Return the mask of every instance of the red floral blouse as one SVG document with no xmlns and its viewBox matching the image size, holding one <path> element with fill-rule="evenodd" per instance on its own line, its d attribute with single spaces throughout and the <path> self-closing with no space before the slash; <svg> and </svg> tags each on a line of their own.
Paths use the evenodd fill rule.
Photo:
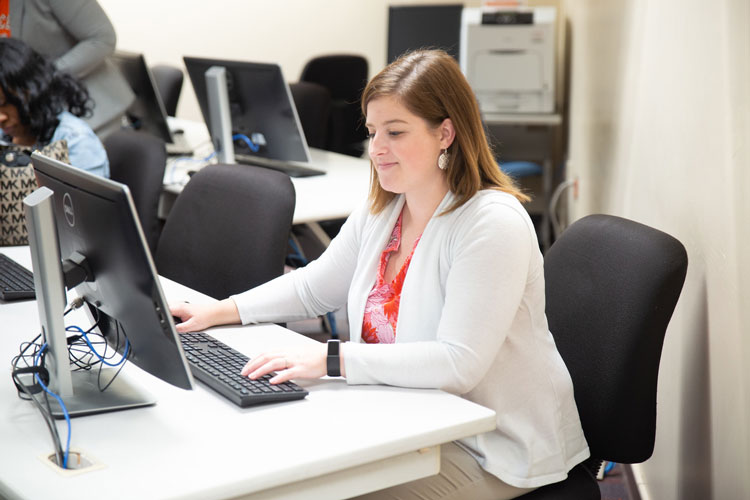
<svg viewBox="0 0 750 500">
<path fill-rule="evenodd" d="M 361 336 L 365 343 L 394 343 L 400 300 L 401 291 L 406 274 L 415 249 L 422 235 L 415 240 L 411 252 L 404 262 L 398 273 L 390 283 L 384 283 L 384 276 L 387 265 L 392 253 L 399 249 L 401 242 L 402 214 L 400 214 L 395 225 L 389 241 L 381 255 L 376 283 L 370 293 L 366 302 Z"/>
</svg>

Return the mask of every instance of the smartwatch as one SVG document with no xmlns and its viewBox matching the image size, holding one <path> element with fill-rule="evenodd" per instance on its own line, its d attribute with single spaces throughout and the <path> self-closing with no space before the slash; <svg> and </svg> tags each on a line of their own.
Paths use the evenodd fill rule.
<svg viewBox="0 0 750 500">
<path fill-rule="evenodd" d="M 327 351 L 327 375 L 333 377 L 337 377 L 341 376 L 340 365 L 340 355 L 339 357 L 340 341 L 338 340 L 328 340 L 327 343 L 328 350 Z"/>
</svg>

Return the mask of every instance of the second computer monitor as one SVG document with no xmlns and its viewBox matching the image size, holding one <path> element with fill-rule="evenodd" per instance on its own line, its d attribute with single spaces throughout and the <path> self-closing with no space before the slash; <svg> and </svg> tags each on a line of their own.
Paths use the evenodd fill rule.
<svg viewBox="0 0 750 500">
<path fill-rule="evenodd" d="M 255 152 L 243 139 L 234 141 L 235 153 L 286 162 L 310 163 L 310 155 L 291 94 L 280 67 L 276 64 L 184 57 L 184 61 L 204 118 L 210 130 L 213 130 L 211 122 L 205 72 L 212 67 L 223 67 L 226 71 L 227 89 L 231 119 L 232 133 L 244 135 L 258 148 Z"/>
<path fill-rule="evenodd" d="M 142 54 L 117 51 L 109 58 L 114 62 L 128 82 L 135 95 L 135 99 L 127 113 L 128 118 L 133 128 L 147 132 L 160 138 L 166 143 L 174 142 L 173 137 L 168 125 L 164 105 L 159 95 L 152 75 Z"/>
</svg>

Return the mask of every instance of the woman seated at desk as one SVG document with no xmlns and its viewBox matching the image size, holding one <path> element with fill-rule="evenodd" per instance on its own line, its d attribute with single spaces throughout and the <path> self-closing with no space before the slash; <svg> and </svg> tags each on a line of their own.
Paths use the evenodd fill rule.
<svg viewBox="0 0 750 500">
<path fill-rule="evenodd" d="M 4 139 L 16 145 L 36 149 L 65 140 L 70 164 L 100 176 L 109 177 L 109 163 L 104 147 L 87 123 L 80 118 L 91 113 L 91 102 L 85 88 L 69 74 L 58 71 L 54 65 L 18 39 L 0 38 L 0 131 Z"/>
<path fill-rule="evenodd" d="M 418 51 L 403 56 L 374 77 L 364 90 L 361 107 L 366 118 L 373 180 L 368 201 L 351 216 L 320 258 L 299 270 L 212 305 L 176 304 L 171 311 L 183 321 L 176 327 L 181 333 L 227 323 L 279 322 L 318 316 L 347 304 L 352 340 L 339 346 L 336 341 L 292 351 L 266 353 L 251 360 L 241 373 L 254 378 L 271 371 L 278 371 L 272 382 L 329 375 L 346 377 L 348 384 L 383 384 L 406 387 L 442 389 L 496 410 L 497 430 L 442 447 L 440 474 L 363 496 L 368 499 L 414 498 L 494 500 L 517 497 L 537 487 L 565 479 L 568 471 L 589 456 L 574 399 L 571 379 L 548 330 L 545 312 L 543 262 L 533 225 L 521 202 L 527 199 L 498 167 L 486 139 L 475 97 L 454 59 L 442 51 Z M 389 425 L 385 422 L 362 422 L 363 433 L 369 425 Z M 398 408 L 393 408 L 393 419 L 398 419 Z"/>
</svg>

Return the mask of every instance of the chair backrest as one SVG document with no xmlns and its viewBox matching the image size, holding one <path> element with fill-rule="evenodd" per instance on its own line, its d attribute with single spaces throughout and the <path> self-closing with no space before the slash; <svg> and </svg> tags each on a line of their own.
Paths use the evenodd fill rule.
<svg viewBox="0 0 750 500">
<path fill-rule="evenodd" d="M 129 130 L 118 130 L 107 136 L 103 141 L 110 163 L 110 178 L 128 186 L 131 192 L 136 209 L 148 244 L 151 251 L 155 250 L 160 231 L 160 223 L 158 219 L 158 209 L 159 199 L 162 193 L 167 156 L 164 141 L 148 133 Z"/>
<path fill-rule="evenodd" d="M 331 94 L 332 102 L 327 144 L 326 149 L 337 152 L 354 156 L 361 156 L 363 152 L 362 143 L 367 136 L 361 115 L 360 106 L 361 94 L 367 83 L 369 69 L 367 59 L 358 55 L 331 55 L 319 56 L 308 61 L 301 72 L 300 81 L 312 82 L 317 83 L 327 88 Z"/>
<path fill-rule="evenodd" d="M 177 198 L 166 220 L 155 256 L 155 264 L 160 274 L 215 298 L 225 298 L 265 282 L 282 274 L 295 205 L 295 192 L 290 177 L 280 172 L 253 166 L 216 164 L 205 167 L 194 175 Z"/>
<path fill-rule="evenodd" d="M 687 254 L 683 245 L 670 235 L 639 223 L 614 216 L 592 215 L 573 223 L 551 247 L 545 256 L 546 308 L 550 331 L 570 372 L 583 428 L 593 457 L 623 463 L 640 463 L 652 455 L 655 437 L 657 377 L 665 332 L 684 283 L 687 267 Z"/>
<path fill-rule="evenodd" d="M 297 82 L 288 84 L 290 89 L 308 146 L 320 149 L 325 149 L 327 145 L 328 133 L 328 125 L 331 108 L 331 95 L 327 88 L 314 82 Z"/>
<path fill-rule="evenodd" d="M 175 116 L 184 78 L 184 74 L 180 68 L 168 65 L 161 64 L 150 67 L 157 88 L 168 116 Z"/>
</svg>

